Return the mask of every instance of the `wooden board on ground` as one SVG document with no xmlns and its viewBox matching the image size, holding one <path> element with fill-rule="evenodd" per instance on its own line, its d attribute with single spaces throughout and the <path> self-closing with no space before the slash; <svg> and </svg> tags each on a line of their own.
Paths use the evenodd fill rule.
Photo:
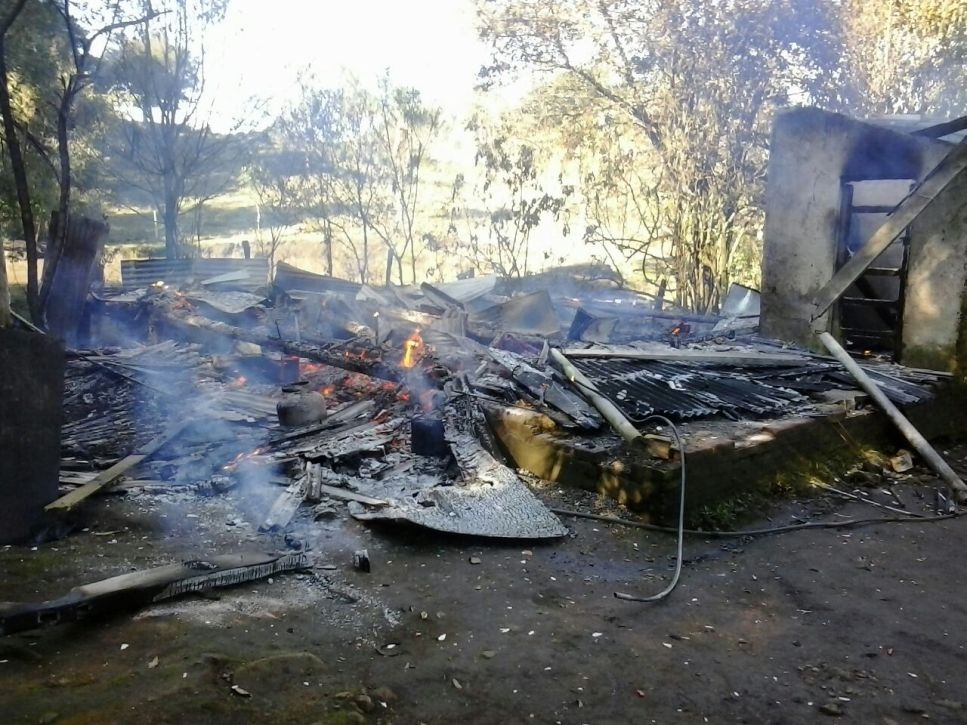
<svg viewBox="0 0 967 725">
<path fill-rule="evenodd" d="M 98 474 L 91 481 L 48 504 L 45 509 L 50 512 L 65 512 L 69 511 L 92 495 L 109 486 L 122 477 L 125 473 L 156 453 L 166 444 L 172 440 L 178 435 L 191 423 L 191 419 L 186 419 L 175 424 L 147 444 L 137 453 L 129 455 L 114 465 Z"/>
</svg>

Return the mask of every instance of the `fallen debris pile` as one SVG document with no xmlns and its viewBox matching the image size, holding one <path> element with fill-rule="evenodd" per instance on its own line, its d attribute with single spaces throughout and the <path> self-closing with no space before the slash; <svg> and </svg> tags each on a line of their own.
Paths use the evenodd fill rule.
<svg viewBox="0 0 967 725">
<path fill-rule="evenodd" d="M 748 335 L 740 341 L 735 330 L 755 322 L 754 292 L 739 290 L 730 315 L 704 320 L 653 309 L 653 303 L 625 290 L 585 288 L 583 302 L 560 294 L 579 291 L 577 281 L 512 296 L 499 295 L 496 279 L 468 280 L 447 285 L 378 290 L 282 267 L 272 296 L 232 287 L 231 273 L 202 288 L 173 289 L 161 284 L 97 298 L 96 325 L 102 338 L 140 339 L 138 346 L 77 353 L 68 366 L 61 497 L 47 509 L 68 512 L 93 493 L 113 487 L 154 492 L 188 487 L 205 496 L 231 491 L 260 500 L 261 531 L 284 535 L 300 510 L 322 519 L 344 509 L 359 520 L 404 522 L 445 532 L 494 537 L 554 538 L 567 530 L 539 501 L 514 469 L 521 465 L 493 425 L 512 413 L 559 436 L 608 441 L 608 427 L 589 388 L 611 403 L 608 421 L 641 437 L 633 426 L 658 413 L 680 421 L 716 417 L 738 420 L 813 413 L 815 392 L 856 387 L 835 361 L 801 350 L 783 349 Z M 941 376 L 878 365 L 877 380 L 891 398 L 902 405 L 927 399 Z M 589 342 L 574 321 L 608 305 L 626 329 L 646 336 L 634 344 Z M 676 467 L 678 458 L 661 435 L 646 440 L 659 465 Z M 573 365 L 588 382 L 580 385 L 561 369 Z"/>
</svg>

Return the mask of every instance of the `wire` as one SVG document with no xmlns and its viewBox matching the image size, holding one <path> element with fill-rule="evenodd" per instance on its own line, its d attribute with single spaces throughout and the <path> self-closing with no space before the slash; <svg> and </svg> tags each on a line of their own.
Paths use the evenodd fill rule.
<svg viewBox="0 0 967 725">
<path fill-rule="evenodd" d="M 957 518 L 960 514 L 953 513 L 919 518 L 907 514 L 901 517 L 886 517 L 859 519 L 845 519 L 841 521 L 817 522 L 808 522 L 767 528 L 738 531 L 705 530 L 683 529 L 684 535 L 708 538 L 736 538 L 762 536 L 812 529 L 825 529 L 848 528 L 885 523 L 930 523 Z M 549 508 L 552 512 L 561 515 L 583 518 L 664 533 L 677 533 L 677 528 L 639 522 L 614 516 L 602 515 L 560 508 Z"/>
<path fill-rule="evenodd" d="M 665 423 L 671 430 L 681 456 L 680 477 L 680 500 L 678 525 L 674 528 L 632 521 L 618 517 L 608 516 L 557 508 L 549 509 L 556 514 L 572 516 L 667 533 L 677 533 L 676 565 L 672 580 L 666 588 L 657 594 L 647 597 L 641 597 L 619 592 L 614 593 L 615 597 L 624 601 L 651 602 L 663 600 L 673 591 L 679 582 L 683 561 L 683 542 L 685 534 L 713 538 L 731 538 L 769 535 L 809 529 L 826 529 L 855 527 L 883 523 L 924 523 L 941 521 L 959 517 L 957 512 L 930 517 L 902 511 L 903 516 L 866 519 L 851 519 L 835 522 L 812 522 L 744 531 L 703 531 L 684 528 L 686 482 L 685 463 L 685 449 L 679 431 L 672 421 L 661 415 L 654 414 L 648 417 L 642 424 L 655 420 Z M 599 391 L 565 375 L 572 384 L 582 389 L 601 395 Z M 856 497 L 859 500 L 877 505 L 888 510 L 901 512 L 897 509 Z"/>
<path fill-rule="evenodd" d="M 660 601 L 666 598 L 676 587 L 680 578 L 682 568 L 683 552 L 686 481 L 685 448 L 679 430 L 671 420 L 662 415 L 654 414 L 642 421 L 642 426 L 651 421 L 659 421 L 668 426 L 671 430 L 681 457 L 680 474 L 680 494 L 679 517 L 677 529 L 677 540 L 676 567 L 671 581 L 667 587 L 655 595 L 642 597 L 620 592 L 614 592 L 615 597 L 625 601 L 648 602 Z M 576 379 L 565 375 L 571 383 L 586 391 L 591 392 L 602 397 L 600 392 Z"/>
<path fill-rule="evenodd" d="M 680 578 L 683 562 L 683 544 L 685 532 L 684 526 L 686 483 L 685 450 L 679 431 L 672 421 L 662 415 L 653 415 L 644 421 L 645 423 L 654 420 L 664 423 L 670 428 L 681 456 L 680 475 L 680 497 L 679 514 L 677 530 L 677 546 L 675 570 L 671 581 L 666 588 L 654 595 L 646 597 L 637 596 L 620 592 L 614 592 L 615 597 L 624 601 L 647 602 L 662 601 L 676 588 Z"/>
</svg>

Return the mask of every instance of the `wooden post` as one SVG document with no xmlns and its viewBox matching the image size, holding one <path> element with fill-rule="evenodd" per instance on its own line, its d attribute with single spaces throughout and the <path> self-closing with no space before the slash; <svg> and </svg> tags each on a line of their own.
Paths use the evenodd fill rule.
<svg viewBox="0 0 967 725">
<path fill-rule="evenodd" d="M 842 364 L 896 425 L 901 432 L 928 464 L 949 486 L 956 499 L 961 502 L 967 500 L 967 486 L 921 434 L 888 398 L 879 387 L 860 367 L 832 335 L 826 332 L 819 332 L 819 338 L 832 355 Z"/>
<path fill-rule="evenodd" d="M 67 226 L 62 245 L 52 244 L 45 260 L 44 284 L 41 293 L 44 316 L 50 333 L 70 344 L 75 344 L 81 317 L 102 243 L 110 229 L 106 223 L 82 217 L 69 217 L 66 221 Z M 51 226 L 54 231 L 65 221 L 52 217 Z M 60 234 L 52 234 L 52 240 L 60 238 Z"/>
<path fill-rule="evenodd" d="M 12 323 L 12 319 L 6 269 L 6 254 L 0 242 L 0 329 L 10 327 Z"/>
<path fill-rule="evenodd" d="M 646 444 L 642 434 L 637 429 L 612 402 L 599 394 L 591 381 L 587 378 L 557 349 L 551 348 L 550 355 L 570 381 L 575 384 L 581 394 L 591 403 L 622 437 L 628 444 L 642 445 Z"/>
</svg>

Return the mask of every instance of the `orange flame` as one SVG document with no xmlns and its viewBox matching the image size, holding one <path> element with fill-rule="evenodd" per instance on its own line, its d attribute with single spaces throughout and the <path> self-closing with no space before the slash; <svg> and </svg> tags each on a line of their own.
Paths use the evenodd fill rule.
<svg viewBox="0 0 967 725">
<path fill-rule="evenodd" d="M 244 387 L 247 383 L 247 379 L 243 376 L 239 376 L 228 384 L 228 387 L 232 389 L 236 389 Z"/>
<path fill-rule="evenodd" d="M 401 362 L 401 366 L 408 369 L 414 367 L 420 360 L 424 353 L 425 346 L 419 330 L 415 330 L 411 336 L 404 342 L 404 354 Z"/>
<path fill-rule="evenodd" d="M 244 461 L 258 458 L 268 451 L 268 448 L 258 447 L 252 451 L 240 453 L 230 462 L 223 467 L 223 470 L 234 470 Z"/>
</svg>

